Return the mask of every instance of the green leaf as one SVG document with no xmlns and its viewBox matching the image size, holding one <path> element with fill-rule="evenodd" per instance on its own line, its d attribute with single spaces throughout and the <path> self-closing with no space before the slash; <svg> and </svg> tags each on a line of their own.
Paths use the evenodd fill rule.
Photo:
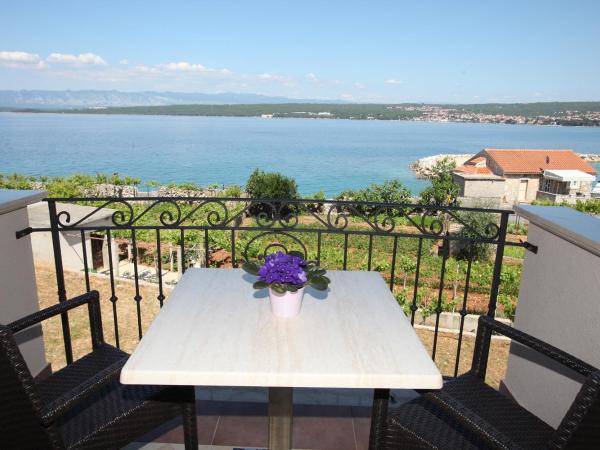
<svg viewBox="0 0 600 450">
<path fill-rule="evenodd" d="M 298 257 L 302 259 L 304 259 L 304 254 L 302 252 L 296 251 L 289 251 L 288 253 L 289 255 Z"/>
<path fill-rule="evenodd" d="M 327 290 L 329 283 L 328 279 L 324 277 L 315 277 L 310 280 L 310 286 L 311 286 L 315 289 L 320 290 L 322 291 Z"/>
<path fill-rule="evenodd" d="M 274 291 L 280 294 L 284 294 L 286 291 L 285 286 L 280 283 L 272 283 L 270 286 Z"/>
<path fill-rule="evenodd" d="M 242 265 L 242 269 L 248 273 L 258 276 L 259 274 L 259 270 L 260 268 L 256 263 L 248 261 L 245 261 Z"/>
<path fill-rule="evenodd" d="M 253 288 L 256 289 L 263 289 L 268 287 L 270 285 L 266 282 L 262 281 L 257 281 L 253 284 Z"/>
</svg>

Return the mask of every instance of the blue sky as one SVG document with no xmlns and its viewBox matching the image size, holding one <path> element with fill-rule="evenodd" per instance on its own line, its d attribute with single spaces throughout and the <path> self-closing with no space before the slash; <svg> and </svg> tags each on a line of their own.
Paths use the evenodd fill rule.
<svg viewBox="0 0 600 450">
<path fill-rule="evenodd" d="M 600 1 L 404 1 L 222 1 L 38 1 L 4 1 L 0 21 L 0 89 L 114 89 L 126 91 L 159 90 L 190 92 L 247 92 L 303 98 L 321 98 L 381 102 L 493 102 L 575 100 L 600 100 Z"/>
</svg>

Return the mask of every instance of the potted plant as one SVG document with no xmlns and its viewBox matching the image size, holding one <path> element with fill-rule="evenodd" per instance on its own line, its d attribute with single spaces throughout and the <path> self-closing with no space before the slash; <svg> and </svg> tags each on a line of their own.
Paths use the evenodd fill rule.
<svg viewBox="0 0 600 450">
<path fill-rule="evenodd" d="M 300 310 L 305 286 L 309 285 L 318 290 L 327 290 L 330 280 L 325 275 L 326 271 L 320 268 L 315 261 L 304 261 L 302 253 L 296 252 L 284 253 L 280 251 L 267 255 L 261 267 L 255 262 L 245 261 L 242 268 L 247 272 L 260 278 L 252 285 L 256 289 L 269 288 L 269 295 L 272 313 L 279 317 L 292 317 L 298 314 Z"/>
</svg>

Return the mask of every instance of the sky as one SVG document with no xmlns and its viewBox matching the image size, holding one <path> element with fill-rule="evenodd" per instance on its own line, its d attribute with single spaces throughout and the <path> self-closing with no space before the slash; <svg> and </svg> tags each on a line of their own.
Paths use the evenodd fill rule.
<svg viewBox="0 0 600 450">
<path fill-rule="evenodd" d="M 240 1 L 59 1 L 3 0 L 0 18 L 0 90 L 37 89 L 62 90 L 98 89 L 102 90 L 196 92 L 242 92 L 298 98 L 335 99 L 360 102 L 431 102 L 464 103 L 600 100 L 600 0 L 441 1 L 333 1 Z"/>
</svg>

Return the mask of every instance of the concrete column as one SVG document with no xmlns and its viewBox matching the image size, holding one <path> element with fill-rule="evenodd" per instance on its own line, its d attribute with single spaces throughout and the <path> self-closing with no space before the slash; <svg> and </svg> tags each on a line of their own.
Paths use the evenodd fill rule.
<svg viewBox="0 0 600 450">
<path fill-rule="evenodd" d="M 183 266 L 184 262 L 183 261 L 181 247 L 178 246 L 177 249 L 177 261 L 178 275 L 178 279 L 180 279 L 182 277 L 183 273 Z"/>
<path fill-rule="evenodd" d="M 127 259 L 129 262 L 133 262 L 133 246 L 131 242 L 130 241 L 127 245 Z"/>
<path fill-rule="evenodd" d="M 111 248 L 112 262 L 114 274 L 117 278 L 120 274 L 119 269 L 119 257 L 118 248 L 117 244 L 114 239 L 111 239 Z"/>
<path fill-rule="evenodd" d="M 172 273 L 174 269 L 173 258 L 173 253 L 172 244 L 169 244 L 169 260 L 170 270 Z"/>
<path fill-rule="evenodd" d="M 17 240 L 14 232 L 27 228 L 29 224 L 27 205 L 38 202 L 48 194 L 44 191 L 0 190 L 0 251 L 3 256 L 0 260 L 0 286 L 2 286 L 2 299 L 0 303 L 0 323 L 5 324 L 38 311 L 39 307 L 34 265 L 30 235 Z M 49 367 L 45 355 L 42 331 L 41 326 L 37 325 L 24 330 L 16 335 L 16 340 L 32 375 L 36 376 Z"/>
<path fill-rule="evenodd" d="M 519 301 L 516 311 L 514 326 L 575 356 L 596 367 L 600 367 L 600 273 L 600 220 L 567 207 L 521 205 L 514 208 L 518 214 L 529 221 L 528 242 L 538 246 L 537 254 L 526 251 L 519 296 Z M 580 379 L 571 372 L 548 359 L 519 345 L 512 344 L 504 386 L 520 404 L 553 427 L 557 427 L 581 386 Z"/>
<path fill-rule="evenodd" d="M 108 238 L 105 234 L 103 238 L 102 249 L 102 256 L 103 266 L 105 270 L 109 270 L 110 266 L 109 261 L 108 242 Z M 114 243 L 114 239 L 110 241 Z"/>
</svg>

